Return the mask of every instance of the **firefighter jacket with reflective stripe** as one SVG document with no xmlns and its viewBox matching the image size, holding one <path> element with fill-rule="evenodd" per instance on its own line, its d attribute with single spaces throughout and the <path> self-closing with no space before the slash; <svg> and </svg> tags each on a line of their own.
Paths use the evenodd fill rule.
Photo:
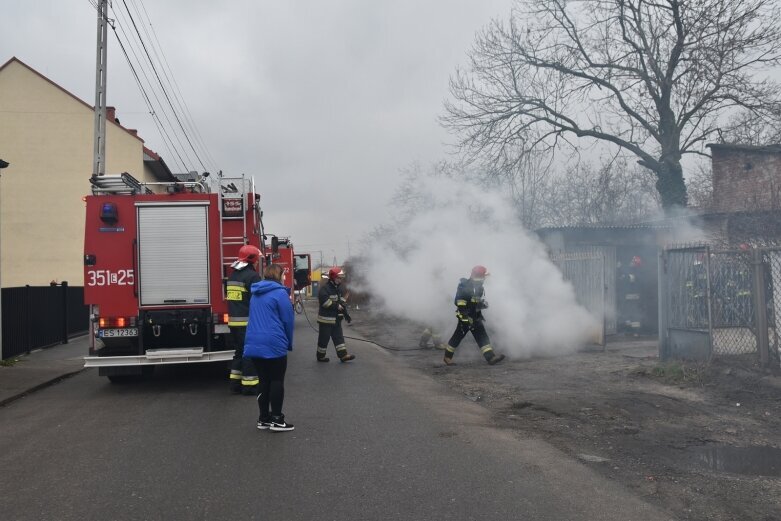
<svg viewBox="0 0 781 521">
<path fill-rule="evenodd" d="M 484 298 L 484 290 L 482 281 L 478 281 L 462 278 L 457 288 L 454 303 L 457 308 L 457 314 L 460 319 L 469 318 L 475 320 L 482 320 L 482 310 L 487 307 Z"/>
<path fill-rule="evenodd" d="M 346 301 L 343 296 L 341 286 L 334 284 L 330 279 L 327 283 L 322 285 L 318 293 L 319 307 L 317 321 L 320 323 L 332 324 L 336 323 L 338 317 L 342 315 L 338 310 L 339 305 L 346 306 Z"/>
<path fill-rule="evenodd" d="M 229 320 L 228 325 L 231 327 L 246 327 L 249 315 L 250 289 L 252 284 L 261 280 L 260 276 L 255 270 L 252 265 L 248 265 L 241 269 L 234 270 L 228 279 L 226 291 L 226 299 L 228 302 Z"/>
</svg>

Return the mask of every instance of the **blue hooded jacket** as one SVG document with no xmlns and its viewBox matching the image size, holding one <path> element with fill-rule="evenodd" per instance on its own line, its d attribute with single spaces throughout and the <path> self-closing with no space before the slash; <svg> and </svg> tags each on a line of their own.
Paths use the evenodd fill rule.
<svg viewBox="0 0 781 521">
<path fill-rule="evenodd" d="M 244 356 L 251 358 L 277 358 L 287 356 L 287 351 L 293 351 L 294 310 L 288 295 L 288 288 L 273 280 L 262 280 L 251 285 L 251 293 L 249 319 L 246 334 L 244 350 Z"/>
</svg>

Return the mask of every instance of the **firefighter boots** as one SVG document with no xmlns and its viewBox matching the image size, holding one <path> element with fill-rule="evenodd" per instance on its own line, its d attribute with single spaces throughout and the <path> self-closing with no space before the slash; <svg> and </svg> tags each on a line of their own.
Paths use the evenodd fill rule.
<svg viewBox="0 0 781 521">
<path fill-rule="evenodd" d="M 340 361 L 342 362 L 346 362 L 351 361 L 355 359 L 355 355 L 351 354 L 345 354 L 342 356 L 340 356 Z"/>
<path fill-rule="evenodd" d="M 494 355 L 491 359 L 487 360 L 488 364 L 491 365 L 495 365 L 499 363 L 503 360 L 505 359 L 505 355 L 501 354 L 496 355 L 495 353 Z"/>
</svg>

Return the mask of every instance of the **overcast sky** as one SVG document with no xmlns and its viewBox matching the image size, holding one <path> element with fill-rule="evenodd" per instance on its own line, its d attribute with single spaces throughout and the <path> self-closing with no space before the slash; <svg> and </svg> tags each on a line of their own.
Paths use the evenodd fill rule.
<svg viewBox="0 0 781 521">
<path fill-rule="evenodd" d="M 193 119 L 215 164 L 228 175 L 253 174 L 262 194 L 267 232 L 291 237 L 298 250 L 321 251 L 327 263 L 336 255 L 341 263 L 349 249 L 355 253 L 359 239 L 375 225 L 388 220 L 388 196 L 396 186 L 400 170 L 415 162 L 425 165 L 446 156 L 450 137 L 438 124 L 451 73 L 463 63 L 476 32 L 495 17 L 507 17 L 513 0 L 401 0 L 377 2 L 368 0 L 293 0 L 279 1 L 145 0 L 143 4 Z M 0 64 L 14 55 L 90 104 L 94 103 L 96 12 L 89 0 L 2 0 L 3 27 L 0 31 Z M 107 104 L 114 106 L 124 127 L 137 128 L 149 148 L 160 152 L 174 171 L 177 163 L 161 138 L 112 33 L 109 37 Z M 142 8 L 140 0 L 125 0 L 131 8 Z M 116 9 L 124 0 L 113 0 Z"/>
</svg>

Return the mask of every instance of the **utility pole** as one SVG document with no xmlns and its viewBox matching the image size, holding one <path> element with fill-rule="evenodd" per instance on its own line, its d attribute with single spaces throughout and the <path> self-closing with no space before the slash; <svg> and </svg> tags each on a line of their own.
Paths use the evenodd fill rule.
<svg viewBox="0 0 781 521">
<path fill-rule="evenodd" d="M 98 0 L 97 49 L 96 72 L 94 135 L 93 176 L 103 176 L 105 171 L 106 112 L 107 46 L 107 37 L 108 19 L 107 14 L 108 0 Z"/>
</svg>

